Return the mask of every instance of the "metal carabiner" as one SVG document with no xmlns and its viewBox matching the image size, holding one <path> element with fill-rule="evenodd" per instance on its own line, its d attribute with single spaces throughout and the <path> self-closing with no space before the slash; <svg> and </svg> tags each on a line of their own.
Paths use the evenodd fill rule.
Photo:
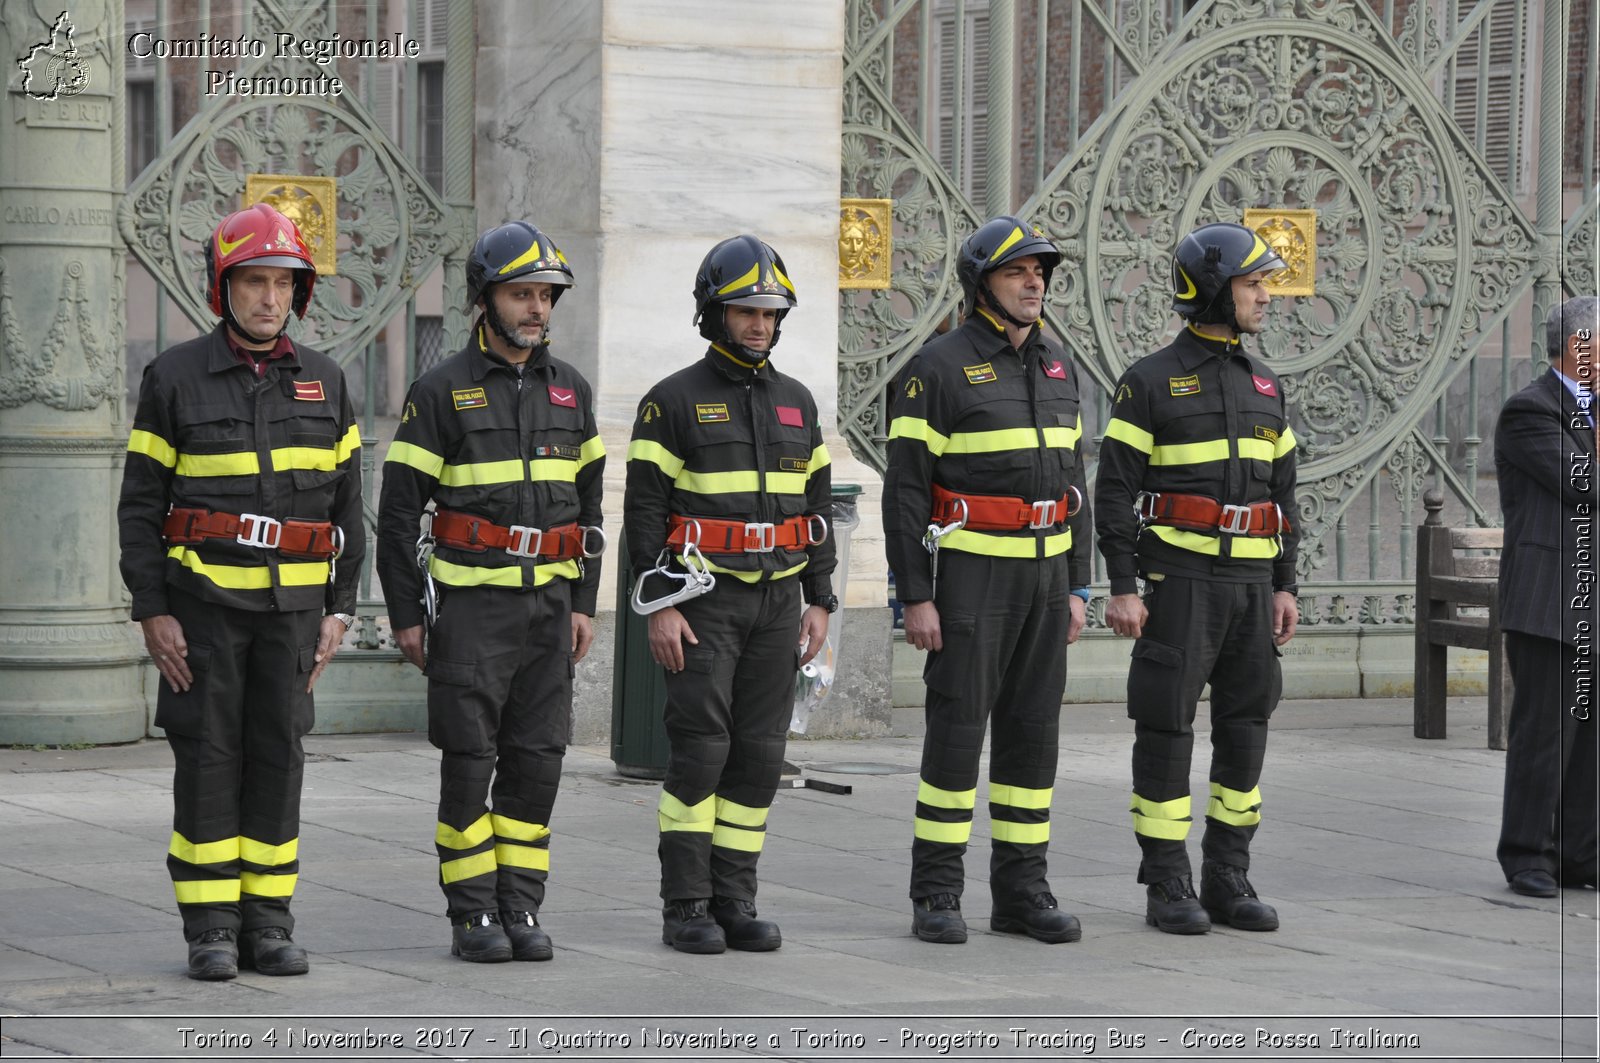
<svg viewBox="0 0 1600 1063">
<path fill-rule="evenodd" d="M 435 541 L 431 531 L 434 513 L 430 511 L 425 511 L 422 515 L 421 529 L 416 544 L 415 553 L 416 563 L 422 575 L 422 600 L 427 626 L 431 630 L 438 617 L 438 595 L 429 565 L 434 549 Z"/>
<path fill-rule="evenodd" d="M 601 556 L 608 546 L 608 539 L 604 528 L 600 526 L 580 526 L 580 553 L 583 558 L 590 559 Z M 591 550 L 589 544 L 592 536 L 597 536 L 599 541 L 598 547 Z"/>
<path fill-rule="evenodd" d="M 939 540 L 949 533 L 964 527 L 967 522 L 969 515 L 968 505 L 964 498 L 957 498 L 954 503 L 959 509 L 960 516 L 950 524 L 941 525 L 936 522 L 930 523 L 923 538 L 923 544 L 930 554 L 936 554 Z"/>
<path fill-rule="evenodd" d="M 670 571 L 671 554 L 669 549 L 663 549 L 657 560 L 656 566 L 642 574 L 636 583 L 630 604 L 637 615 L 644 616 L 710 592 L 715 586 L 716 578 L 709 565 L 694 543 L 686 542 L 683 548 L 682 558 L 686 571 L 682 573 Z M 646 602 L 643 597 L 644 583 L 649 577 L 657 575 L 680 584 L 678 588 L 660 597 Z"/>
<path fill-rule="evenodd" d="M 819 514 L 812 514 L 807 516 L 807 535 L 808 539 L 807 546 L 815 546 L 820 545 L 826 541 L 829 533 L 830 526 L 827 518 Z"/>
</svg>

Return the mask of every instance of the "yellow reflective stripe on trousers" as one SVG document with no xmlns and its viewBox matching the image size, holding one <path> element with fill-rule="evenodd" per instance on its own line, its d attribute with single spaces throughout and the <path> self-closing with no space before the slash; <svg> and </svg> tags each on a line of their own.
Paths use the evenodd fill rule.
<svg viewBox="0 0 1600 1063">
<path fill-rule="evenodd" d="M 437 480 L 444 465 L 443 457 L 417 445 L 397 440 L 390 445 L 384 461 L 407 465 Z"/>
<path fill-rule="evenodd" d="M 178 453 L 175 471 L 178 476 L 195 477 L 249 476 L 259 475 L 261 470 L 257 454 L 251 451 L 216 454 L 200 454 Z"/>
<path fill-rule="evenodd" d="M 1119 418 L 1112 418 L 1106 427 L 1103 439 L 1115 439 L 1130 447 L 1147 455 L 1151 454 L 1154 444 L 1154 437 L 1150 432 Z"/>
<path fill-rule="evenodd" d="M 712 845 L 744 852 L 757 853 L 762 851 L 766 831 L 750 830 L 717 823 L 712 832 Z"/>
<path fill-rule="evenodd" d="M 991 836 L 993 841 L 1019 845 L 1046 844 L 1050 837 L 1050 826 L 1048 822 L 1038 823 L 1020 823 L 991 817 Z"/>
<path fill-rule="evenodd" d="M 497 567 L 460 565 L 447 561 L 436 554 L 429 560 L 429 572 L 438 580 L 454 587 L 491 586 L 518 588 L 523 586 L 521 565 L 510 565 Z M 557 578 L 578 579 L 579 571 L 576 560 L 536 564 L 533 586 L 539 587 Z"/>
<path fill-rule="evenodd" d="M 1161 525 L 1151 525 L 1146 528 L 1168 544 L 1193 552 L 1214 556 L 1220 555 L 1220 537 Z M 1280 549 L 1277 537 L 1241 537 L 1233 537 L 1230 555 L 1236 558 L 1272 558 L 1277 557 Z"/>
<path fill-rule="evenodd" d="M 298 873 L 280 874 L 270 874 L 250 872 L 242 872 L 239 883 L 241 894 L 264 897 L 291 897 L 298 880 Z"/>
<path fill-rule="evenodd" d="M 963 528 L 952 531 L 940 538 L 938 547 L 987 556 L 1032 559 L 1038 558 L 1035 537 L 997 534 L 972 531 Z M 1053 557 L 1071 550 L 1072 532 L 1068 529 L 1045 536 L 1043 557 Z"/>
<path fill-rule="evenodd" d="M 483 814 L 463 831 L 459 831 L 442 822 L 436 824 L 435 843 L 447 848 L 462 850 L 477 847 L 494 834 L 489 814 Z"/>
<path fill-rule="evenodd" d="M 606 451 L 600 436 L 596 435 L 590 437 L 583 442 L 580 449 L 580 454 L 577 464 L 579 469 L 594 461 L 606 456 Z"/>
<path fill-rule="evenodd" d="M 976 802 L 976 789 L 961 791 L 950 791 L 936 787 L 923 780 L 919 780 L 917 802 L 933 807 L 962 810 L 973 810 Z"/>
<path fill-rule="evenodd" d="M 1050 808 L 1053 796 L 1053 787 L 1038 789 L 991 782 L 989 792 L 989 800 L 993 803 L 1001 804 L 1016 808 L 1035 810 Z"/>
<path fill-rule="evenodd" d="M 747 806 L 718 796 L 714 798 L 714 818 L 732 825 L 744 827 L 757 827 L 765 824 L 770 809 L 766 807 Z"/>
<path fill-rule="evenodd" d="M 495 813 L 490 816 L 493 827 L 493 832 L 496 836 L 520 842 L 537 842 L 549 837 L 551 832 L 546 825 L 522 821 Z"/>
<path fill-rule="evenodd" d="M 241 836 L 239 840 L 241 858 L 253 864 L 269 867 L 286 865 L 297 860 L 298 848 L 298 838 L 279 844 L 269 844 Z"/>
<path fill-rule="evenodd" d="M 236 902 L 240 899 L 241 887 L 239 879 L 222 879 L 218 880 L 175 880 L 173 884 L 176 901 L 180 904 L 207 904 Z"/>
<path fill-rule="evenodd" d="M 335 461 L 342 464 L 358 452 L 361 445 L 361 436 L 358 426 L 352 424 L 347 430 L 345 434 L 335 446 Z"/>
<path fill-rule="evenodd" d="M 142 454 L 169 469 L 175 466 L 177 459 L 177 453 L 174 447 L 164 438 L 145 430 L 136 429 L 131 432 L 127 448 L 129 452 Z"/>
<path fill-rule="evenodd" d="M 1256 826 L 1260 821 L 1261 794 L 1258 786 L 1247 792 L 1236 791 L 1212 781 L 1210 785 L 1210 797 L 1206 811 L 1206 817 L 1238 827 Z"/>
<path fill-rule="evenodd" d="M 914 820 L 914 837 L 921 840 L 947 844 L 965 844 L 969 841 L 972 827 L 970 820 L 950 823 L 935 821 L 917 817 Z"/>
<path fill-rule="evenodd" d="M 196 865 L 236 861 L 240 854 L 240 840 L 237 836 L 204 843 L 193 843 L 178 832 L 174 831 L 168 849 L 170 855 L 183 862 Z"/>
<path fill-rule="evenodd" d="M 496 843 L 492 854 L 499 867 L 514 867 L 532 870 L 549 871 L 549 848 L 505 843 Z"/>
<path fill-rule="evenodd" d="M 1150 801 L 1134 793 L 1131 798 L 1131 809 L 1135 833 L 1147 837 L 1165 840 L 1185 840 L 1191 824 L 1191 801 L 1188 795 L 1163 802 Z"/>
<path fill-rule="evenodd" d="M 442 882 L 447 885 L 486 874 L 493 874 L 498 867 L 495 850 L 489 849 L 472 855 L 450 860 L 442 861 L 440 865 L 440 877 Z"/>
<path fill-rule="evenodd" d="M 943 454 L 950 442 L 949 438 L 933 429 L 925 419 L 902 416 L 894 419 L 890 425 L 889 441 L 899 438 L 914 439 L 922 442 L 933 456 L 937 457 Z"/>
<path fill-rule="evenodd" d="M 183 566 L 208 579 L 219 587 L 247 590 L 272 588 L 271 571 L 268 566 L 242 566 L 213 564 L 202 561 L 194 551 L 185 546 L 173 546 L 167 552 L 167 556 L 176 560 Z M 328 562 L 282 562 L 277 567 L 280 587 L 317 586 L 328 582 L 330 572 Z"/>
<path fill-rule="evenodd" d="M 643 439 L 634 439 L 630 443 L 627 453 L 627 461 L 644 461 L 657 466 L 668 478 L 676 478 L 683 468 L 685 461 L 657 442 Z"/>
<path fill-rule="evenodd" d="M 714 825 L 714 797 L 709 797 L 691 807 L 664 790 L 658 802 L 658 824 L 661 832 L 677 830 L 711 833 Z"/>
<path fill-rule="evenodd" d="M 438 476 L 439 484 L 449 487 L 478 486 L 521 482 L 525 475 L 522 460 L 518 458 L 492 462 L 470 463 L 458 465 L 444 464 Z"/>
</svg>

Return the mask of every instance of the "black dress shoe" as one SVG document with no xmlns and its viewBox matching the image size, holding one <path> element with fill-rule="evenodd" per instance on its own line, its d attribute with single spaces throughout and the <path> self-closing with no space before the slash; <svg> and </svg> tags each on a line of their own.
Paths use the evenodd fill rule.
<svg viewBox="0 0 1600 1063">
<path fill-rule="evenodd" d="M 714 897 L 709 907 L 710 914 L 724 932 L 727 947 L 737 950 L 756 952 L 777 950 L 782 944 L 781 930 L 775 922 L 756 919 L 757 911 L 753 902 L 730 898 Z"/>
<path fill-rule="evenodd" d="M 1191 878 L 1186 875 L 1147 886 L 1147 905 L 1146 922 L 1167 933 L 1186 935 L 1205 934 L 1211 929 L 1211 923 L 1194 892 Z"/>
<path fill-rule="evenodd" d="M 1055 943 L 1078 941 L 1081 936 L 1081 927 L 1077 917 L 1061 911 L 1055 898 L 1048 892 L 1040 892 L 1028 898 L 994 905 L 991 916 L 991 931 L 1024 934 L 1042 942 Z"/>
<path fill-rule="evenodd" d="M 1206 860 L 1202 866 L 1201 904 L 1214 922 L 1248 931 L 1272 931 L 1279 928 L 1279 920 L 1275 908 L 1261 901 L 1250 884 L 1244 869 L 1232 865 Z"/>
<path fill-rule="evenodd" d="M 240 940 L 239 967 L 247 969 L 252 968 L 264 975 L 277 976 L 301 975 L 309 972 L 309 960 L 305 950 L 293 942 L 288 931 L 280 927 L 267 927 L 257 930 L 244 931 Z"/>
<path fill-rule="evenodd" d="M 501 910 L 500 915 L 503 930 L 511 943 L 513 959 L 519 961 L 547 961 L 553 959 L 553 945 L 547 933 L 540 927 L 535 912 Z"/>
<path fill-rule="evenodd" d="M 941 893 L 913 900 L 913 932 L 920 940 L 937 943 L 965 943 L 967 939 L 967 926 L 960 912 L 959 898 L 949 893 Z"/>
<path fill-rule="evenodd" d="M 226 980 L 236 978 L 238 969 L 238 947 L 234 930 L 223 928 L 214 928 L 204 932 L 201 937 L 188 943 L 188 977 L 198 980 Z"/>
<path fill-rule="evenodd" d="M 1520 895 L 1545 898 L 1555 897 L 1558 892 L 1557 882 L 1551 874 L 1541 869 L 1525 869 L 1512 875 L 1509 881 L 1510 888 Z"/>
<path fill-rule="evenodd" d="M 671 900 L 664 903 L 662 941 L 678 951 L 693 954 L 719 954 L 725 952 L 727 941 L 723 928 L 708 914 L 709 898 Z"/>
<path fill-rule="evenodd" d="M 452 941 L 451 954 L 467 961 L 479 963 L 495 963 L 511 961 L 513 955 L 512 944 L 500 923 L 498 913 L 490 912 L 476 915 L 452 925 Z"/>
</svg>

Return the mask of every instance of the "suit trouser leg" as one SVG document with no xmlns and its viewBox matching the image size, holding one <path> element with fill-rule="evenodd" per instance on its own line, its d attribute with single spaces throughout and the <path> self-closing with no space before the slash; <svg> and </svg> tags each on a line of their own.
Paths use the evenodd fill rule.
<svg viewBox="0 0 1600 1063">
<path fill-rule="evenodd" d="M 1506 651 L 1513 678 L 1513 702 L 1509 719 L 1501 833 L 1496 855 L 1508 880 L 1522 870 L 1538 869 L 1558 876 L 1565 855 L 1557 849 L 1557 815 L 1565 810 L 1563 827 L 1574 841 L 1573 862 L 1593 857 L 1594 824 L 1592 803 L 1586 807 L 1580 793 L 1587 785 L 1589 802 L 1593 801 L 1594 709 L 1588 722 L 1575 719 L 1570 712 L 1576 693 L 1572 670 L 1577 658 L 1573 647 L 1561 642 L 1519 632 L 1506 632 Z M 1584 749 L 1578 753 L 1580 732 L 1585 738 Z M 1568 785 L 1575 800 L 1565 801 Z"/>
</svg>

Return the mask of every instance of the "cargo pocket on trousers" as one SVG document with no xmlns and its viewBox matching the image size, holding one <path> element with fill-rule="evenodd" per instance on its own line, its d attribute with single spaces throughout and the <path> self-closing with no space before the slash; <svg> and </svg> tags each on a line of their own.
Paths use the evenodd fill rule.
<svg viewBox="0 0 1600 1063">
<path fill-rule="evenodd" d="M 1181 648 L 1147 638 L 1138 638 L 1132 648 L 1128 682 L 1128 716 L 1139 724 L 1165 731 L 1179 731 L 1185 722 L 1183 687 L 1185 654 Z"/>
<path fill-rule="evenodd" d="M 175 692 L 164 677 L 158 675 L 157 708 L 154 724 L 169 733 L 192 738 L 204 738 L 206 731 L 206 705 L 210 675 L 211 647 L 189 643 L 185 660 L 193 679 L 187 692 Z"/>
<path fill-rule="evenodd" d="M 428 679 L 428 733 L 430 742 L 442 751 L 451 752 L 480 748 L 484 727 L 482 721 L 475 719 L 478 713 L 470 713 L 462 701 L 475 681 L 477 662 L 456 660 L 429 654 L 424 672 Z"/>
<path fill-rule="evenodd" d="M 314 724 L 314 697 L 306 688 L 311 672 L 316 668 L 316 642 L 298 649 L 298 670 L 294 685 L 290 693 L 292 731 L 296 737 L 303 737 L 310 732 Z M 319 685 L 327 683 L 327 671 L 318 680 Z"/>
<path fill-rule="evenodd" d="M 929 653 L 924 669 L 923 678 L 929 689 L 954 699 L 965 699 L 971 688 L 973 677 L 976 617 L 969 614 L 946 613 L 940 617 L 940 631 L 942 647 L 939 651 Z"/>
</svg>

